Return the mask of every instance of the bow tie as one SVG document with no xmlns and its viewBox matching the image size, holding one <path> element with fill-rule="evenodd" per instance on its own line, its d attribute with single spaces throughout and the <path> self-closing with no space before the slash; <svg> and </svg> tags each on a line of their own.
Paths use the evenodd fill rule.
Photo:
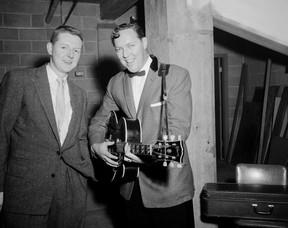
<svg viewBox="0 0 288 228">
<path fill-rule="evenodd" d="M 138 76 L 145 76 L 145 70 L 141 70 L 143 71 L 135 72 L 136 73 L 129 72 L 129 76 L 131 77 Z"/>
</svg>

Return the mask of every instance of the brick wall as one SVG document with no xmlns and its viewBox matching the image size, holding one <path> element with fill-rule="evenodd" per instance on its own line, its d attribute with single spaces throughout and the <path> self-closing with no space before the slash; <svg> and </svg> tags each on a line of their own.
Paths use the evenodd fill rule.
<svg viewBox="0 0 288 228">
<path fill-rule="evenodd" d="M 46 23 L 45 19 L 50 7 L 50 0 L 0 0 L 0 83 L 6 71 L 17 69 L 40 66 L 50 59 L 46 50 L 46 45 L 50 38 L 53 29 L 63 23 L 74 1 L 69 2 L 63 1 L 61 9 L 59 4 L 49 25 Z M 110 39 L 110 34 L 115 24 L 127 22 L 131 16 L 137 17 L 136 5 L 116 20 L 100 20 L 100 8 L 98 4 L 86 3 L 78 3 L 66 24 L 76 27 L 82 31 L 84 38 L 84 45 L 81 58 L 78 67 L 69 77 L 73 79 L 75 83 L 86 91 L 89 99 L 89 116 L 93 115 L 100 103 L 107 83 L 111 76 L 117 72 L 120 68 L 119 62 L 116 58 Z M 62 11 L 62 20 L 61 19 L 61 12 Z"/>
</svg>

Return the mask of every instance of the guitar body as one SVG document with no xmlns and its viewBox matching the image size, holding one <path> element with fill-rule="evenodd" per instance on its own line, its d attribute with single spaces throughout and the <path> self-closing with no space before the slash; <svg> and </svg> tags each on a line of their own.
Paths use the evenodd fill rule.
<svg viewBox="0 0 288 228">
<path fill-rule="evenodd" d="M 129 119 L 122 117 L 118 120 L 117 114 L 112 110 L 111 116 L 107 125 L 108 129 L 106 136 L 107 140 L 116 142 L 108 148 L 110 152 L 118 157 L 119 167 L 113 167 L 109 166 L 101 159 L 94 159 L 94 166 L 96 178 L 100 181 L 111 182 L 117 183 L 118 182 L 127 182 L 135 180 L 139 175 L 139 168 L 140 164 L 136 163 L 124 163 L 125 148 L 129 143 L 130 151 L 141 159 L 144 163 L 144 165 L 152 164 L 158 162 L 163 162 L 163 166 L 167 166 L 168 162 L 173 165 L 176 161 L 180 166 L 183 162 L 183 142 L 180 140 L 165 141 L 158 140 L 155 145 L 146 145 L 142 144 L 142 135 L 141 124 L 138 119 Z"/>
<path fill-rule="evenodd" d="M 126 143 L 141 143 L 142 139 L 141 126 L 139 119 L 127 119 L 122 117 L 118 120 L 119 113 L 112 111 L 111 116 L 108 123 L 108 130 L 106 134 L 106 138 L 110 141 L 114 141 L 116 143 L 109 147 L 110 152 L 118 157 L 117 162 L 118 160 L 119 166 L 117 167 L 112 167 L 108 165 L 101 159 L 94 159 L 94 166 L 96 178 L 100 181 L 109 182 L 116 182 L 120 181 L 122 182 L 126 182 L 134 180 L 138 177 L 139 173 L 139 168 L 135 163 L 125 167 L 124 162 L 125 149 Z"/>
<path fill-rule="evenodd" d="M 128 182 L 134 180 L 138 177 L 139 173 L 139 168 L 136 164 L 132 164 L 128 166 L 124 165 L 125 146 L 129 143 L 142 143 L 142 133 L 140 121 L 137 119 L 129 119 L 122 117 L 118 120 L 117 114 L 112 110 L 111 117 L 110 121 L 115 122 L 117 131 L 111 132 L 110 130 L 110 136 L 115 143 L 111 148 L 110 152 L 117 156 L 118 156 L 118 161 L 120 165 L 118 168 L 113 169 L 114 175 L 110 181 L 116 182 L 121 180 L 121 182 Z"/>
</svg>

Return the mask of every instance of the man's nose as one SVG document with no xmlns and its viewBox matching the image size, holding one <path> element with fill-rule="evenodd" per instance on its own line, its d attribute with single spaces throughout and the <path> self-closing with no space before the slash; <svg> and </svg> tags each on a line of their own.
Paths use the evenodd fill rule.
<svg viewBox="0 0 288 228">
<path fill-rule="evenodd" d="M 67 54 L 67 55 L 69 58 L 73 58 L 74 56 L 74 52 L 71 50 L 69 50 Z"/>
<path fill-rule="evenodd" d="M 124 48 L 123 51 L 123 57 L 127 57 L 129 54 L 129 52 L 127 48 Z"/>
</svg>

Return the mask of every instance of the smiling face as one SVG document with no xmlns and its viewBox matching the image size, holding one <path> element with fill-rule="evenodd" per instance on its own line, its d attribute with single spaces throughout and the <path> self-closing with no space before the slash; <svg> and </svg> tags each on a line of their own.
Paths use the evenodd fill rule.
<svg viewBox="0 0 288 228">
<path fill-rule="evenodd" d="M 50 41 L 47 45 L 47 50 L 50 56 L 50 65 L 53 71 L 60 77 L 64 77 L 72 70 L 76 67 L 78 63 L 80 58 L 82 45 L 82 41 L 78 36 L 70 34 L 71 33 L 60 33 L 57 40 L 54 44 L 54 46 Z"/>
<path fill-rule="evenodd" d="M 140 70 L 144 65 L 148 59 L 148 55 L 146 51 L 147 45 L 147 40 L 145 36 L 141 39 L 138 37 L 136 32 L 131 28 L 120 31 L 119 34 L 120 36 L 116 39 L 114 40 L 116 53 L 119 59 L 123 66 L 124 66 L 131 72 L 136 72 Z"/>
</svg>

